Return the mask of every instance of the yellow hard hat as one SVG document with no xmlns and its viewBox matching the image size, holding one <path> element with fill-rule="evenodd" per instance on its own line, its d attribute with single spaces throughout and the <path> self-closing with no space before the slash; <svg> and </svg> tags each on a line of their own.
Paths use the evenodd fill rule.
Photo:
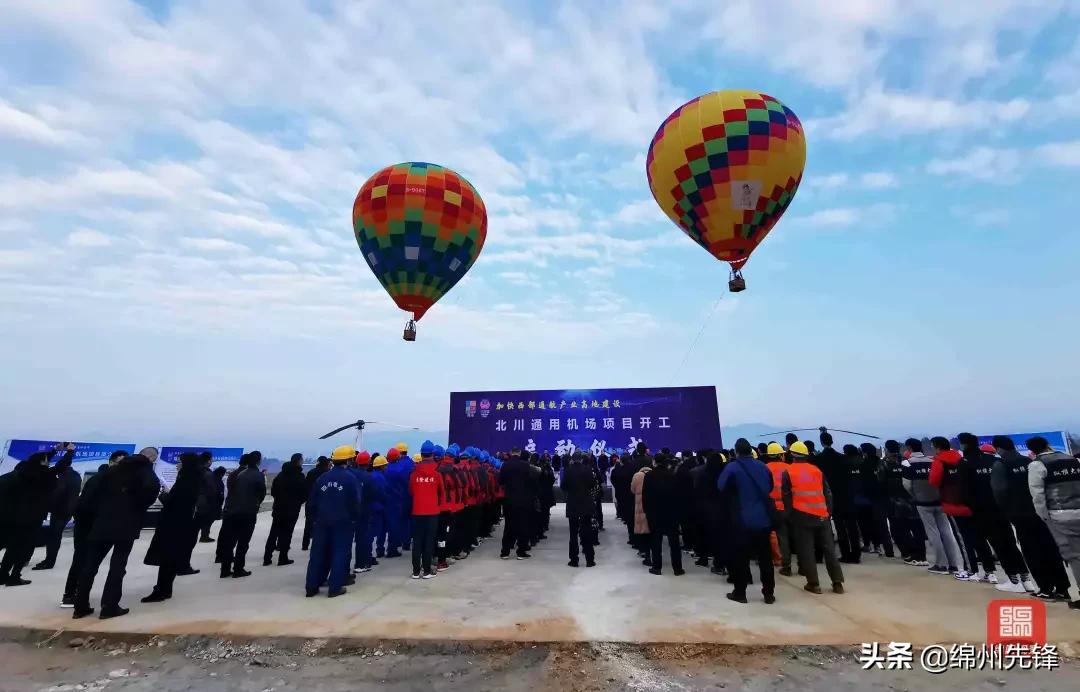
<svg viewBox="0 0 1080 692">
<path fill-rule="evenodd" d="M 418 463 L 422 461 L 422 455 L 418 453 L 417 453 L 412 456 L 413 461 Z"/>
<path fill-rule="evenodd" d="M 388 462 L 384 456 L 378 455 L 372 462 L 372 468 L 379 468 L 388 465 Z"/>
<path fill-rule="evenodd" d="M 728 460 L 726 455 L 723 453 L 719 453 L 720 459 L 721 457 L 722 462 L 726 464 Z"/>
<path fill-rule="evenodd" d="M 344 445 L 336 448 L 332 451 L 331 458 L 333 460 L 352 460 L 357 456 L 357 452 L 352 445 Z"/>
<path fill-rule="evenodd" d="M 780 456 L 784 455 L 784 449 L 779 443 L 775 442 L 768 443 L 766 455 L 771 456 Z"/>
<path fill-rule="evenodd" d="M 399 442 L 395 447 L 400 453 L 405 454 L 408 452 L 408 445 L 404 442 Z"/>
<path fill-rule="evenodd" d="M 789 446 L 789 451 L 794 454 L 805 456 L 809 456 L 809 450 L 804 442 L 796 441 Z"/>
<path fill-rule="evenodd" d="M 759 457 L 758 453 L 756 449 L 752 449 L 752 456 L 754 459 L 758 459 Z"/>
</svg>

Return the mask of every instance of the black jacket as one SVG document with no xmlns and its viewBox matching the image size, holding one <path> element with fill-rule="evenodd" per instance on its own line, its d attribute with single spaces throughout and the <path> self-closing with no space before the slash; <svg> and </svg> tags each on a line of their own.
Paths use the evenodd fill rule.
<svg viewBox="0 0 1080 692">
<path fill-rule="evenodd" d="M 239 469 L 236 473 L 231 474 L 227 483 L 228 489 L 223 510 L 224 515 L 257 514 L 267 493 L 265 479 L 258 467 L 247 466 L 249 467 Z"/>
<path fill-rule="evenodd" d="M 564 470 L 560 486 L 565 495 L 566 511 L 566 517 L 587 518 L 592 517 L 595 510 L 595 498 L 599 489 L 595 474 L 583 463 L 572 463 Z"/>
<path fill-rule="evenodd" d="M 854 504 L 851 469 L 844 456 L 831 447 L 826 447 L 814 459 L 832 490 L 835 514 L 841 516 L 851 514 L 854 510 Z"/>
<path fill-rule="evenodd" d="M 157 497 L 161 487 L 150 460 L 140 453 L 125 458 L 102 474 L 102 479 L 94 495 L 92 508 L 93 516 L 89 539 L 95 541 L 120 542 L 133 541 L 138 537 L 147 510 Z"/>
<path fill-rule="evenodd" d="M 997 506 L 1010 518 L 1037 516 L 1035 510 L 1028 483 L 1028 469 L 1031 459 L 1014 451 L 1006 451 L 994 463 L 991 475 L 991 483 Z"/>
<path fill-rule="evenodd" d="M 53 451 L 36 453 L 18 464 L 13 471 L 0 477 L 0 525 L 15 529 L 35 529 L 41 525 L 49 511 L 58 482 L 58 477 L 69 470 L 74 453 L 69 451 L 52 468 L 46 464 L 58 451 Z"/>
<path fill-rule="evenodd" d="M 538 499 L 542 510 L 546 510 L 556 504 L 554 489 L 556 478 L 553 468 L 549 465 L 543 465 L 539 468 L 540 476 L 538 494 Z"/>
<path fill-rule="evenodd" d="M 144 560 L 144 564 L 156 566 L 169 565 L 180 568 L 188 565 L 194 545 L 193 539 L 198 529 L 198 523 L 195 517 L 198 500 L 204 484 L 203 473 L 198 457 L 190 460 L 182 460 L 175 482 L 168 492 L 161 495 L 162 507 L 154 534 Z"/>
<path fill-rule="evenodd" d="M 620 459 L 611 471 L 610 478 L 618 516 L 624 521 L 633 521 L 634 499 L 630 487 L 634 471 L 631 467 L 629 458 Z"/>
<path fill-rule="evenodd" d="M 69 465 L 57 471 L 57 482 L 50 501 L 49 512 L 62 517 L 70 517 L 74 512 L 82 486 L 82 476 Z"/>
<path fill-rule="evenodd" d="M 297 517 L 307 498 L 307 483 L 304 475 L 300 467 L 292 462 L 286 462 L 282 467 L 281 471 L 275 478 L 271 486 L 271 494 L 274 499 L 272 513 L 274 517 Z"/>
<path fill-rule="evenodd" d="M 676 475 L 668 466 L 661 464 L 645 475 L 642 490 L 642 505 L 648 521 L 650 533 L 669 533 L 677 530 L 678 522 L 682 514 L 682 495 Z"/>
<path fill-rule="evenodd" d="M 504 489 L 506 505 L 512 507 L 520 509 L 533 509 L 536 499 L 536 485 L 534 476 L 530 465 L 522 459 L 512 459 L 505 461 L 499 475 L 499 482 Z"/>
<path fill-rule="evenodd" d="M 202 517 L 211 516 L 215 518 L 220 518 L 221 508 L 224 498 L 224 482 L 215 476 L 212 470 L 208 468 L 202 467 L 198 469 L 200 482 L 196 508 L 196 514 Z"/>
</svg>

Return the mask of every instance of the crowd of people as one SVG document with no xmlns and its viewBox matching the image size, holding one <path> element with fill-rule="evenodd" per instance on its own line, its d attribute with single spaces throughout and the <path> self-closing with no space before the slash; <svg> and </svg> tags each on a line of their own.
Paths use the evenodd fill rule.
<svg viewBox="0 0 1080 692">
<path fill-rule="evenodd" d="M 673 575 L 685 575 L 683 555 L 731 583 L 730 600 L 745 604 L 755 562 L 764 603 L 775 603 L 775 576 L 802 576 L 806 592 L 822 594 L 819 565 L 823 564 L 833 593 L 844 594 L 844 569 L 871 553 L 966 582 L 993 584 L 998 590 L 1080 606 L 1071 596 L 1067 566 L 1080 582 L 1080 459 L 1055 450 L 1041 437 L 1030 438 L 1022 455 L 1008 436 L 983 444 L 967 432 L 950 439 L 886 441 L 883 451 L 869 443 L 835 449 L 831 434 L 823 429 L 817 443 L 789 434 L 784 443 L 737 440 L 732 449 L 652 453 L 642 442 L 629 454 L 595 455 L 578 451 L 563 457 L 513 450 L 494 454 L 475 448 L 424 443 L 413 457 L 404 442 L 380 455 L 342 445 L 304 474 L 302 454 L 294 454 L 270 483 L 271 520 L 262 565 L 288 566 L 295 527 L 303 513 L 302 550 L 309 551 L 305 595 L 339 597 L 361 575 L 409 552 L 412 579 L 430 579 L 469 557 L 504 521 L 499 556 L 503 559 L 529 560 L 532 548 L 546 538 L 559 486 L 569 527 L 568 566 L 596 567 L 605 488 L 610 484 L 617 516 L 626 526 L 628 543 L 652 575 L 663 575 L 665 538 Z M 84 483 L 71 466 L 74 446 L 66 444 L 32 455 L 0 479 L 0 583 L 13 588 L 31 583 L 22 573 L 40 542 L 46 554 L 33 570 L 54 569 L 66 524 L 74 518 L 72 558 L 60 603 L 78 619 L 95 613 L 89 598 L 102 563 L 110 558 L 98 616 L 109 619 L 129 612 L 121 603 L 126 566 L 149 507 L 158 499 L 162 507 L 143 563 L 157 567 L 157 583 L 142 603 L 170 600 L 177 577 L 200 573 L 190 562 L 197 542 L 215 542 L 221 579 L 249 577 L 246 556 L 268 488 L 259 451 L 244 454 L 235 470 L 214 469 L 210 453 L 180 455 L 175 482 L 164 490 L 154 470 L 158 449 L 117 453 Z M 210 531 L 221 520 L 216 540 Z"/>
</svg>

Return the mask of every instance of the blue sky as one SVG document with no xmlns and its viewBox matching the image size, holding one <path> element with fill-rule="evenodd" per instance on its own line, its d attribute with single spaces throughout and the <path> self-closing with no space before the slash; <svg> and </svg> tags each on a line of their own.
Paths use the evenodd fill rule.
<svg viewBox="0 0 1080 692">
<path fill-rule="evenodd" d="M 525 3 L 521 2 L 172 2 L 0 0 L 0 279 L 1 437 L 108 437 L 177 443 L 229 443 L 285 449 L 357 416 L 444 430 L 449 390 L 717 384 L 723 423 L 822 424 L 884 432 L 1080 428 L 1077 298 L 1080 294 L 1075 188 L 1080 181 L 1080 7 L 1076 2 L 1023 0 L 946 3 L 917 0 Z M 657 209 L 646 186 L 643 157 L 655 128 L 671 110 L 696 95 L 721 88 L 757 88 L 788 103 L 808 127 L 808 162 L 802 188 L 784 218 L 747 265 L 748 292 L 726 295 L 727 270 L 681 234 Z M 352 239 L 349 215 L 358 186 L 379 167 L 403 160 L 438 161 L 470 178 L 490 209 L 488 242 L 470 274 L 424 318 L 416 344 L 400 340 L 404 319 L 370 273 Z M 677 368 L 714 305 L 718 305 L 684 367 Z"/>
</svg>

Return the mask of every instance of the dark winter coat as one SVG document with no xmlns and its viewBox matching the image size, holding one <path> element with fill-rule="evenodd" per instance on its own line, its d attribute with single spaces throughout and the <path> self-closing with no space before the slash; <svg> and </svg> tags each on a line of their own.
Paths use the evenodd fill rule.
<svg viewBox="0 0 1080 692">
<path fill-rule="evenodd" d="M 139 535 L 146 511 L 158 496 L 161 487 L 150 460 L 140 453 L 125 458 L 102 474 L 102 480 L 93 498 L 93 513 L 92 526 L 89 538 L 93 541 L 122 542 L 135 540 Z"/>
<path fill-rule="evenodd" d="M 595 475 L 585 464 L 579 462 L 570 464 L 564 471 L 560 485 L 565 495 L 566 511 L 566 517 L 585 518 L 591 517 L 595 510 L 595 498 L 599 489 Z"/>
<path fill-rule="evenodd" d="M 642 503 L 651 533 L 669 533 L 677 530 L 678 523 L 682 515 L 682 498 L 678 478 L 668 465 L 660 464 L 644 477 L 642 489 Z"/>
<path fill-rule="evenodd" d="M 634 498 L 630 486 L 635 471 L 630 464 L 630 458 L 619 460 L 612 470 L 610 476 L 618 517 L 625 522 L 633 522 Z"/>
<path fill-rule="evenodd" d="M 52 467 L 45 465 L 58 452 L 54 451 L 36 453 L 18 464 L 13 471 L 0 477 L 0 525 L 12 529 L 35 529 L 41 525 L 49 511 L 59 476 L 69 470 L 74 453 L 66 452 L 57 464 Z"/>
<path fill-rule="evenodd" d="M 274 499 L 272 515 L 277 518 L 296 518 L 307 498 L 307 484 L 303 473 L 299 466 L 292 462 L 286 462 L 282 467 L 281 471 L 275 478 L 271 486 L 271 494 Z"/>
<path fill-rule="evenodd" d="M 82 476 L 69 465 L 56 471 L 57 481 L 50 500 L 49 513 L 63 517 L 70 517 L 74 512 L 82 486 Z"/>
<path fill-rule="evenodd" d="M 223 510 L 224 516 L 233 515 L 254 514 L 258 513 L 266 493 L 266 484 L 265 479 L 258 467 L 248 466 L 231 475 L 228 482 L 228 489 Z"/>
<path fill-rule="evenodd" d="M 504 489 L 506 506 L 519 509 L 533 509 L 536 501 L 536 483 L 531 466 L 525 460 L 512 458 L 505 462 L 499 474 L 499 482 Z"/>
<path fill-rule="evenodd" d="M 554 470 L 550 465 L 542 465 L 540 468 L 540 481 L 538 491 L 538 498 L 541 508 L 545 510 L 552 507 L 556 504 L 554 489 L 554 485 L 556 481 Z"/>
<path fill-rule="evenodd" d="M 161 494 L 162 507 L 154 534 L 144 560 L 145 564 L 155 566 L 173 566 L 179 569 L 188 565 L 194 545 L 193 538 L 197 531 L 196 508 L 204 483 L 201 465 L 197 457 L 190 460 L 182 459 L 175 482 L 170 490 Z"/>
<path fill-rule="evenodd" d="M 225 489 L 224 480 L 216 476 L 211 469 L 203 467 L 199 469 L 200 479 L 200 490 L 195 513 L 201 517 L 209 517 L 215 520 L 220 519 Z"/>
<path fill-rule="evenodd" d="M 814 462 L 821 470 L 833 493 L 835 514 L 839 516 L 850 515 L 855 509 L 851 479 L 852 475 L 850 467 L 843 455 L 830 447 L 826 447 L 814 458 Z"/>
<path fill-rule="evenodd" d="M 1028 470 L 1031 459 L 1014 451 L 1003 451 L 1001 456 L 994 463 L 991 475 L 991 482 L 997 506 L 1010 518 L 1037 516 L 1028 484 Z"/>
</svg>

